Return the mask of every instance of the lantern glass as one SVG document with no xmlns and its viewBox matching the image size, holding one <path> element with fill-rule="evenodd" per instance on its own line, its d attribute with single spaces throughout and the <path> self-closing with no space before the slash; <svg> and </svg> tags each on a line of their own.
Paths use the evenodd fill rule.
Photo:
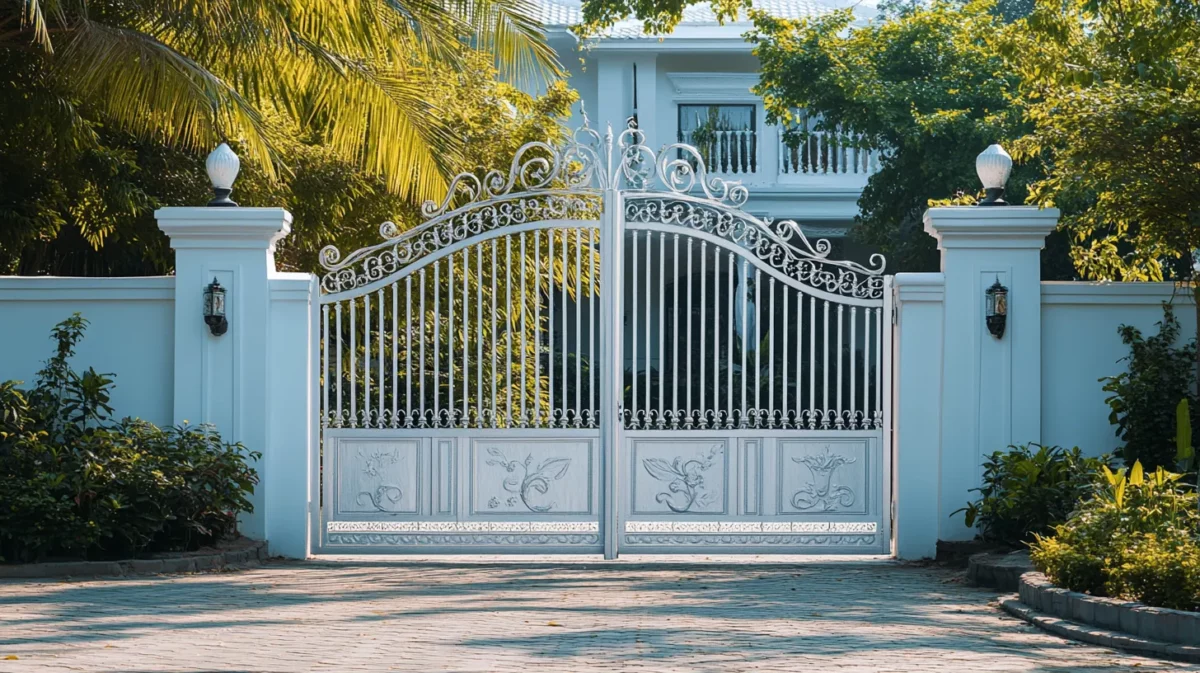
<svg viewBox="0 0 1200 673">
<path fill-rule="evenodd" d="M 989 288 L 985 293 L 985 316 L 990 317 L 996 315 L 996 296 L 994 288 Z"/>
<path fill-rule="evenodd" d="M 203 296 L 203 318 L 214 336 L 219 336 L 225 333 L 229 327 L 225 315 L 225 290 L 219 283 L 215 277 L 210 285 L 205 286 Z"/>
</svg>

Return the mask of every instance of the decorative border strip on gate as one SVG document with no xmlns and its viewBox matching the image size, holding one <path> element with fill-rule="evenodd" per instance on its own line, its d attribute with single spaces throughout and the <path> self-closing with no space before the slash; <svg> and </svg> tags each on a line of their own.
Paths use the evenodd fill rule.
<svg viewBox="0 0 1200 673">
<path fill-rule="evenodd" d="M 809 242 L 793 221 L 761 221 L 740 209 L 750 194 L 741 184 L 708 176 L 699 151 L 681 143 L 653 152 L 635 127 L 602 136 L 585 125 L 562 147 L 536 141 L 519 149 L 508 171 L 458 175 L 442 204 L 426 203 L 423 224 L 403 232 L 390 222 L 381 227 L 382 242 L 343 257 L 335 247 L 323 249 L 320 316 L 322 460 L 318 552 L 441 551 L 603 552 L 610 559 L 622 551 L 841 551 L 884 554 L 889 548 L 890 459 L 884 443 L 890 405 L 888 279 L 878 254 L 866 265 L 831 259 L 828 241 Z"/>
</svg>

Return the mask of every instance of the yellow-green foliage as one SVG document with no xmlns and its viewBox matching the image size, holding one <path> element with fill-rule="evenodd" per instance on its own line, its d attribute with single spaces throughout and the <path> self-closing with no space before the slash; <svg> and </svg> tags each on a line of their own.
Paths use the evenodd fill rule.
<svg viewBox="0 0 1200 673">
<path fill-rule="evenodd" d="M 1168 472 L 1161 468 L 1147 475 L 1139 462 L 1128 470 L 1111 471 L 1106 467 L 1092 497 L 1084 501 L 1068 521 L 1056 527 L 1053 537 L 1038 537 L 1032 548 L 1032 561 L 1051 581 L 1075 591 L 1137 600 L 1151 605 L 1181 609 L 1194 609 L 1200 602 L 1200 550 L 1196 538 L 1200 517 L 1195 493 L 1181 482 L 1181 475 Z"/>
</svg>

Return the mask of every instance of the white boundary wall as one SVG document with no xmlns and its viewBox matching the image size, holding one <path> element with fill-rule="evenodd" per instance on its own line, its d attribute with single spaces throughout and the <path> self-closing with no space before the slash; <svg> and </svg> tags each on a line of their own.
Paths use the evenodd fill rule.
<svg viewBox="0 0 1200 673">
<path fill-rule="evenodd" d="M 21 380 L 26 388 L 34 386 L 37 372 L 56 349 L 50 335 L 52 327 L 78 311 L 90 323 L 73 361 L 77 370 L 93 367 L 97 372 L 116 374 L 111 403 L 117 417 L 134 416 L 159 424 L 173 423 L 174 351 L 174 277 L 112 278 L 0 277 L 0 381 Z"/>
<path fill-rule="evenodd" d="M 1162 315 L 1161 302 L 1173 300 L 1185 340 L 1194 335 L 1195 313 L 1190 297 L 1163 283 L 1041 283 L 1039 258 L 1044 239 L 1057 223 L 1058 211 L 1021 207 L 956 207 L 931 209 L 925 216 L 926 230 L 938 239 L 942 257 L 942 273 L 898 274 L 895 278 L 895 433 L 893 437 L 897 555 L 903 558 L 934 557 L 938 540 L 970 540 L 976 531 L 965 527 L 962 515 L 950 514 L 978 496 L 970 491 L 980 485 L 984 457 L 1011 444 L 1031 442 L 1080 447 L 1092 456 L 1111 451 L 1118 445 L 1098 378 L 1124 372 L 1129 351 L 1116 332 L 1121 324 L 1131 324 L 1152 335 Z M 1000 339 L 990 336 L 984 321 L 985 290 L 997 278 L 1010 289 L 1007 329 Z"/>
<path fill-rule="evenodd" d="M 942 272 L 895 276 L 893 488 L 896 554 L 904 559 L 934 556 L 938 540 L 965 540 L 975 533 L 949 514 L 967 502 L 980 480 L 982 456 L 1013 443 L 1036 442 L 1082 447 L 1090 455 L 1110 451 L 1117 445 L 1098 378 L 1122 372 L 1128 351 L 1117 334 L 1118 325 L 1131 324 L 1153 334 L 1164 301 L 1173 299 L 1185 338 L 1190 338 L 1195 314 L 1189 297 L 1167 284 L 1041 283 L 1039 276 L 1039 249 L 1057 221 L 1057 211 L 1011 208 L 935 208 L 926 215 L 926 229 L 940 240 Z M 273 552 L 300 559 L 310 553 L 316 462 L 316 276 L 275 272 L 274 243 L 290 231 L 291 215 L 278 208 L 171 208 L 157 214 L 177 253 L 175 278 L 0 278 L 0 380 L 23 379 L 29 384 L 52 348 L 51 327 L 78 310 L 92 323 L 74 364 L 116 374 L 115 412 L 160 423 L 213 423 L 225 438 L 263 452 L 254 512 L 242 520 L 249 536 L 269 539 Z M 1010 312 L 1005 336 L 996 340 L 986 330 L 983 313 L 984 291 L 997 277 L 1009 287 Z M 227 289 L 228 334 L 214 338 L 201 318 L 202 292 L 215 275 Z"/>
</svg>

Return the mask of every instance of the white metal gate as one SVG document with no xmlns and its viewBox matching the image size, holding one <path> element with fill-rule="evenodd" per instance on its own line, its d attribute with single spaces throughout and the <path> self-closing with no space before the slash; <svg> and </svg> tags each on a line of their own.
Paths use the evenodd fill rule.
<svg viewBox="0 0 1200 673">
<path fill-rule="evenodd" d="M 404 232 L 385 222 L 380 243 L 344 257 L 333 247 L 324 250 L 320 324 L 322 457 L 318 552 L 603 552 L 744 551 L 885 553 L 889 547 L 889 456 L 884 443 L 890 400 L 887 285 L 879 255 L 867 266 L 831 259 L 828 241 L 809 242 L 793 221 L 763 221 L 740 210 L 749 194 L 740 184 L 708 176 L 700 153 L 682 143 L 653 152 L 635 127 L 602 137 L 585 125 L 565 147 L 533 142 L 519 149 L 507 173 L 460 174 L 443 204 L 426 203 L 424 224 Z"/>
</svg>

